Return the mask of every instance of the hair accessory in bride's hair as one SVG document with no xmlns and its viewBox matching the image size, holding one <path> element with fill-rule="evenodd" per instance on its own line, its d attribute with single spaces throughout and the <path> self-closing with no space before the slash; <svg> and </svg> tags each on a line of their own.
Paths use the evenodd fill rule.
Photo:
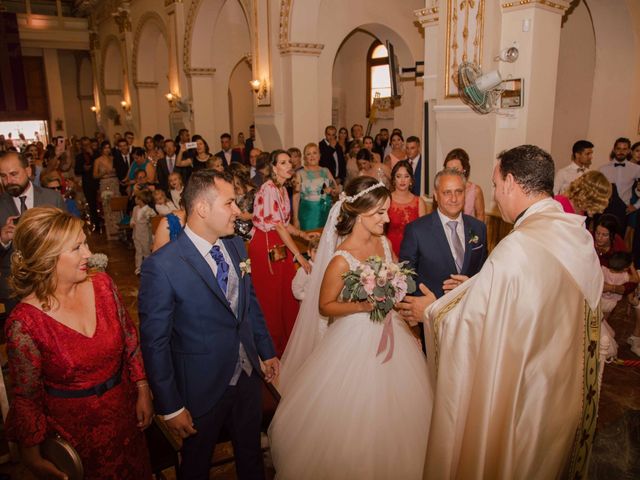
<svg viewBox="0 0 640 480">
<path fill-rule="evenodd" d="M 24 259 L 22 252 L 19 250 L 15 250 L 13 253 L 14 257 L 17 261 L 22 262 Z"/>
<path fill-rule="evenodd" d="M 363 196 L 372 191 L 378 188 L 387 186 L 383 182 L 379 181 L 379 182 L 359 192 L 355 195 L 351 196 L 346 195 L 344 192 L 341 193 L 339 199 L 346 203 L 352 203 Z"/>
</svg>

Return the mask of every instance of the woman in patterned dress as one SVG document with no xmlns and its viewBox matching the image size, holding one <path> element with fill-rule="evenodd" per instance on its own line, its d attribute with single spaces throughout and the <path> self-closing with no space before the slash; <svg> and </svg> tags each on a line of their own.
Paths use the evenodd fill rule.
<svg viewBox="0 0 640 480">
<path fill-rule="evenodd" d="M 320 155 L 318 145 L 314 143 L 310 143 L 305 146 L 303 153 L 304 157 L 304 168 L 296 173 L 296 190 L 293 196 L 294 225 L 302 230 L 312 230 L 324 227 L 329 212 L 332 204 L 332 195 L 337 192 L 337 186 L 333 176 L 328 169 L 319 165 Z"/>
<path fill-rule="evenodd" d="M 294 258 L 308 273 L 311 268 L 308 262 L 301 254 L 291 235 L 297 236 L 307 241 L 314 237 L 291 224 L 291 212 L 290 203 L 285 184 L 293 175 L 291 160 L 289 154 L 281 149 L 270 153 L 270 176 L 263 184 L 255 197 L 253 213 L 254 234 L 249 245 L 249 254 L 255 291 L 276 349 L 278 357 L 282 355 L 294 325 L 298 310 L 298 303 L 291 292 L 291 283 L 295 274 Z"/>
</svg>

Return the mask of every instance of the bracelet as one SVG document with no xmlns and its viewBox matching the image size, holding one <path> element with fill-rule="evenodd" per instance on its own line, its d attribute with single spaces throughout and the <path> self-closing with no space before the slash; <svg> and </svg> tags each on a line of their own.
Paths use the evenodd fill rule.
<svg viewBox="0 0 640 480">
<path fill-rule="evenodd" d="M 136 387 L 138 388 L 142 388 L 150 386 L 149 385 L 149 383 L 145 381 L 138 383 L 136 383 Z"/>
</svg>

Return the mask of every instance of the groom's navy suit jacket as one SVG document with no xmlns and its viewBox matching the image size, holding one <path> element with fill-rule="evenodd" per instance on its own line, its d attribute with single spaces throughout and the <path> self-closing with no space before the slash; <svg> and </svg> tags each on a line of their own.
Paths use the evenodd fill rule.
<svg viewBox="0 0 640 480">
<path fill-rule="evenodd" d="M 238 276 L 239 281 L 238 316 L 234 314 L 210 267 L 186 234 L 182 232 L 177 239 L 155 252 L 143 262 L 140 282 L 139 303 L 141 346 L 147 374 L 154 396 L 156 413 L 167 415 L 185 406 L 193 417 L 199 417 L 213 408 L 226 390 L 234 373 L 239 354 L 239 344 L 242 343 L 255 371 L 260 371 L 259 358 L 268 359 L 275 357 L 275 351 L 253 288 L 250 275 L 243 276 L 238 264 L 248 257 L 242 240 L 238 237 L 222 240 Z"/>
<path fill-rule="evenodd" d="M 410 267 L 416 271 L 417 277 L 417 284 L 422 283 L 426 286 L 439 298 L 444 294 L 442 287 L 443 282 L 456 272 L 455 261 L 447 240 L 443 225 L 436 210 L 430 214 L 419 218 L 406 226 L 399 254 L 399 260 L 408 262 Z M 487 256 L 486 225 L 475 218 L 463 214 L 465 254 L 461 274 L 471 277 L 481 269 Z M 418 290 L 417 294 L 422 295 Z"/>
</svg>

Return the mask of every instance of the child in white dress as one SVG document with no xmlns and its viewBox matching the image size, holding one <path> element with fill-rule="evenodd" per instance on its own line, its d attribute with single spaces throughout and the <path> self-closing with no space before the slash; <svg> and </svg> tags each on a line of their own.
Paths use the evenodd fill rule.
<svg viewBox="0 0 640 480">
<path fill-rule="evenodd" d="M 150 205 L 153 201 L 153 197 L 151 191 L 147 190 L 141 190 L 135 193 L 135 206 L 132 212 L 130 224 L 133 231 L 133 238 L 135 249 L 135 274 L 139 275 L 142 262 L 151 252 L 152 236 L 150 220 L 152 217 L 156 216 L 156 212 L 152 209 Z"/>
<path fill-rule="evenodd" d="M 308 284 L 311 276 L 311 272 L 307 273 L 303 268 L 298 268 L 292 282 L 292 290 L 295 298 L 300 301 L 304 299 Z M 309 241 L 308 246 L 309 263 L 313 267 L 318 246 L 319 240 L 318 238 L 314 238 Z"/>
</svg>

